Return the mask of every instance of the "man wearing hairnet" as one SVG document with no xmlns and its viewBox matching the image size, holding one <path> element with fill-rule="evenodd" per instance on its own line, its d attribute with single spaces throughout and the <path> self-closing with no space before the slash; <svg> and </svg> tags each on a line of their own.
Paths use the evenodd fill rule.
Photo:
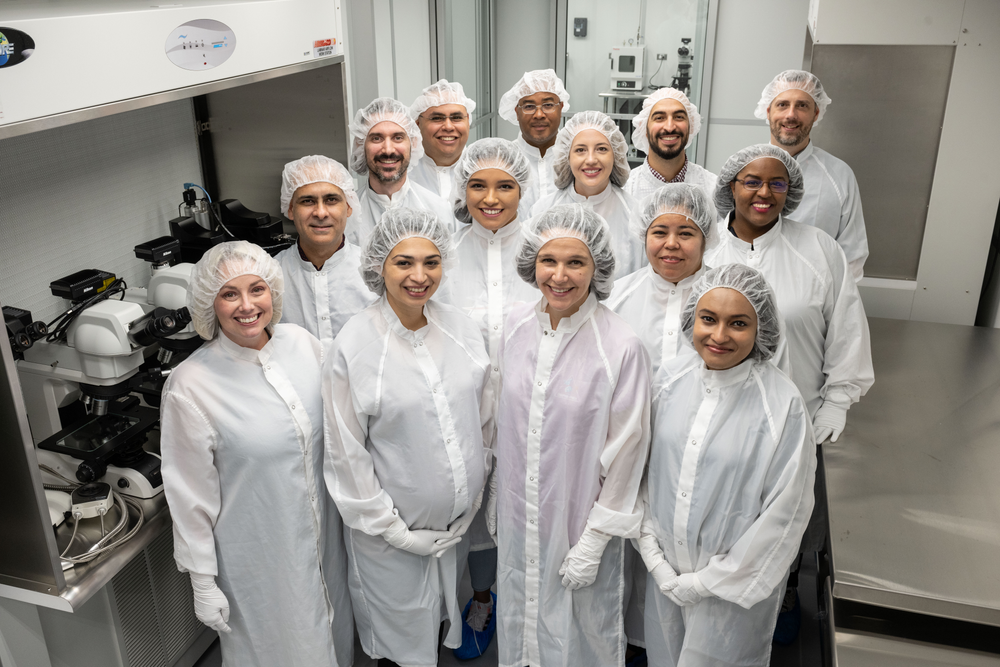
<svg viewBox="0 0 1000 667">
<path fill-rule="evenodd" d="M 816 75 L 800 70 L 786 70 L 775 77 L 764 89 L 754 115 L 769 122 L 771 136 L 770 143 L 786 150 L 797 160 L 803 173 L 805 185 L 805 194 L 798 208 L 788 219 L 822 229 L 836 239 L 846 255 L 854 280 L 860 281 L 869 251 L 859 189 L 853 170 L 843 161 L 810 143 L 810 130 L 822 119 L 831 100 Z"/>
<path fill-rule="evenodd" d="M 561 80 L 552 69 L 527 71 L 518 82 L 501 97 L 498 113 L 502 118 L 520 127 L 520 134 L 515 143 L 527 158 L 531 169 L 531 178 L 528 190 L 522 197 L 521 206 L 529 211 L 538 199 L 556 190 L 553 168 L 554 155 L 549 149 L 554 145 L 561 123 L 562 113 L 569 110 L 570 96 Z"/>
<path fill-rule="evenodd" d="M 701 129 L 701 117 L 697 108 L 684 93 L 672 88 L 661 88 L 644 100 L 641 112 L 632 121 L 634 128 L 632 135 L 633 146 L 647 153 L 646 162 L 633 169 L 624 190 L 639 202 L 665 183 L 690 183 L 701 186 L 709 197 L 713 196 L 717 180 L 717 176 L 687 159 L 685 150 Z"/>
<path fill-rule="evenodd" d="M 454 217 L 446 201 L 423 186 L 408 179 L 408 173 L 424 155 L 421 133 L 408 108 L 393 98 L 380 97 L 358 111 L 349 127 L 351 138 L 351 170 L 362 176 L 367 175 L 367 183 L 360 196 L 359 211 L 353 218 L 347 230 L 347 238 L 352 243 L 362 246 L 387 208 L 400 206 L 429 212 L 439 219 L 452 232 L 455 227 Z"/>
<path fill-rule="evenodd" d="M 414 166 L 411 174 L 413 181 L 448 201 L 451 195 L 452 177 L 455 165 L 461 156 L 469 137 L 471 116 L 477 104 L 466 96 L 462 84 L 441 79 L 424 89 L 409 109 L 420 130 L 425 154 Z"/>
<path fill-rule="evenodd" d="M 365 285 L 359 273 L 359 248 L 346 240 L 345 229 L 351 216 L 361 209 L 351 176 L 340 163 L 325 156 L 313 155 L 286 164 L 282 173 L 281 210 L 294 223 L 298 236 L 297 244 L 281 252 L 276 258 L 281 266 L 285 282 L 283 319 L 303 327 L 326 344 L 333 340 L 347 320 L 373 301 L 373 296 Z"/>
</svg>

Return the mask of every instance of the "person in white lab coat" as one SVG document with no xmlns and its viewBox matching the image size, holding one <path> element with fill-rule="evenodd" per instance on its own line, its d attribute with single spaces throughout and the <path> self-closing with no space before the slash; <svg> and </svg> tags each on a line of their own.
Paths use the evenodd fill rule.
<svg viewBox="0 0 1000 667">
<path fill-rule="evenodd" d="M 816 228 L 784 218 L 795 210 L 803 195 L 803 176 L 797 162 L 784 150 L 769 144 L 755 144 L 732 155 L 722 168 L 715 196 L 716 207 L 722 216 L 719 245 L 707 253 L 705 260 L 713 268 L 731 263 L 744 264 L 761 271 L 773 289 L 784 321 L 792 378 L 803 397 L 813 425 L 818 446 L 828 439 L 835 443 L 845 428 L 849 407 L 860 399 L 874 382 L 869 329 L 858 288 L 842 249 L 831 236 Z M 802 553 L 822 550 L 828 532 L 822 475 L 816 476 L 818 502 L 802 543 Z M 797 577 L 792 576 L 775 640 L 788 644 L 798 633 Z"/>
<path fill-rule="evenodd" d="M 853 171 L 848 164 L 814 145 L 809 137 L 812 127 L 821 121 L 831 100 L 816 75 L 800 70 L 787 70 L 777 75 L 764 89 L 754 115 L 769 122 L 771 136 L 770 143 L 786 150 L 796 159 L 803 173 L 805 193 L 797 209 L 788 218 L 823 230 L 837 240 L 844 252 L 855 280 L 860 281 L 863 276 L 864 265 L 869 253 L 866 230 L 858 184 Z"/>
<path fill-rule="evenodd" d="M 616 277 L 625 276 L 637 270 L 643 264 L 644 250 L 629 229 L 629 219 L 639 203 L 622 189 L 629 178 L 629 167 L 627 157 L 628 145 L 616 122 L 605 114 L 595 111 L 585 111 L 573 115 L 559 132 L 551 151 L 553 158 L 554 183 L 558 190 L 540 198 L 532 207 L 532 217 L 536 217 L 556 205 L 566 203 L 588 203 L 609 223 L 616 264 Z"/>
<path fill-rule="evenodd" d="M 374 298 L 359 275 L 360 251 L 357 246 L 347 241 L 344 232 L 353 212 L 360 208 L 352 177 L 340 163 L 325 156 L 313 155 L 286 164 L 282 172 L 281 209 L 294 224 L 298 235 L 297 245 L 284 250 L 276 256 L 284 276 L 283 315 L 285 321 L 300 325 L 326 344 L 330 343 L 348 319 L 372 302 Z"/>
<path fill-rule="evenodd" d="M 498 354 L 506 317 L 514 305 L 528 301 L 535 302 L 540 296 L 538 290 L 525 283 L 516 272 L 515 259 L 523 238 L 519 202 L 530 178 L 530 170 L 526 158 L 512 142 L 497 138 L 487 138 L 475 142 L 469 146 L 455 167 L 455 186 L 454 213 L 463 227 L 456 236 L 455 268 L 450 273 L 448 301 L 470 315 L 479 326 L 490 356 L 492 394 L 496 396 L 499 384 Z M 461 659 L 469 659 L 482 654 L 489 645 L 496 628 L 496 616 L 493 612 L 495 596 L 490 591 L 496 580 L 497 556 L 496 546 L 480 515 L 469 530 L 472 540 L 469 560 L 470 576 L 474 593 L 465 615 L 466 625 L 463 629 L 463 645 L 455 654 Z"/>
<path fill-rule="evenodd" d="M 709 197 L 713 197 L 717 176 L 687 159 L 685 150 L 700 131 L 701 117 L 696 107 L 683 92 L 672 88 L 663 88 L 656 91 L 644 100 L 641 112 L 634 117 L 632 139 L 634 146 L 647 154 L 646 161 L 632 171 L 625 189 L 631 196 L 640 201 L 664 184 L 678 182 L 691 183 L 701 186 Z"/>
<path fill-rule="evenodd" d="M 364 280 L 380 299 L 350 320 L 333 343 L 322 370 L 327 452 L 324 475 L 346 525 L 345 536 L 350 562 L 349 581 L 361 645 L 381 665 L 419 666 L 436 664 L 441 621 L 451 621 L 444 643 L 451 648 L 460 646 L 462 622 L 456 593 L 468 550 L 468 539 L 463 539 L 481 504 L 487 470 L 491 467 L 492 399 L 488 394 L 489 362 L 478 326 L 460 310 L 431 300 L 452 258 L 450 231 L 430 213 L 395 207 L 387 211 L 361 253 Z"/>
<path fill-rule="evenodd" d="M 780 334 L 775 297 L 761 273 L 744 265 L 728 265 L 709 271 L 696 282 L 683 314 L 683 333 L 699 354 L 677 357 L 661 367 L 653 385 L 651 455 L 643 490 L 644 513 L 638 546 L 648 570 L 644 628 L 650 666 L 709 665 L 716 667 L 767 667 L 770 659 L 771 634 L 781 601 L 784 582 L 813 507 L 812 487 L 816 464 L 811 418 L 794 383 L 766 359 L 774 355 Z"/>
<path fill-rule="evenodd" d="M 683 183 L 670 183 L 656 190 L 642 202 L 632 220 L 631 231 L 644 244 L 648 265 L 616 281 L 607 306 L 626 320 L 643 341 L 650 356 L 652 373 L 686 349 L 692 351 L 681 334 L 681 315 L 693 285 L 707 271 L 703 258 L 706 249 L 717 244 L 717 213 L 713 202 L 700 186 Z"/>
<path fill-rule="evenodd" d="M 367 178 L 367 185 L 362 188 L 358 210 L 352 217 L 346 233 L 350 242 L 362 247 L 387 208 L 400 206 L 432 213 L 452 232 L 455 226 L 454 218 L 445 199 L 409 179 L 409 173 L 424 154 L 420 129 L 411 117 L 408 108 L 392 98 L 381 97 L 358 111 L 349 127 L 351 138 L 350 168 L 357 174 Z"/>
<path fill-rule="evenodd" d="M 450 201 L 454 167 L 461 156 L 469 138 L 471 117 L 476 107 L 476 102 L 467 97 L 461 84 L 442 79 L 423 90 L 411 106 L 410 113 L 421 131 L 424 156 L 416 161 L 409 175 L 412 180 L 445 200 Z"/>
<path fill-rule="evenodd" d="M 222 663 L 228 667 L 333 665 L 351 667 L 354 630 L 341 519 L 327 496 L 323 474 L 323 411 L 320 390 L 321 343 L 298 325 L 281 323 L 283 282 L 280 266 L 266 251 L 245 241 L 223 243 L 210 249 L 193 268 L 188 303 L 195 329 L 207 342 L 176 368 L 164 385 L 161 408 L 161 445 L 164 487 L 173 522 L 174 556 L 180 570 L 190 572 L 197 618 L 221 633 Z"/>
<path fill-rule="evenodd" d="M 531 222 L 517 260 L 519 275 L 542 291 L 542 300 L 511 309 L 500 350 L 501 386 L 497 442 L 496 494 L 492 494 L 487 516 L 495 518 L 499 547 L 499 665 L 506 667 L 568 665 L 583 667 L 623 666 L 626 641 L 623 630 L 623 538 L 637 538 L 641 520 L 638 493 L 648 449 L 649 360 L 641 341 L 624 321 L 599 302 L 608 297 L 615 269 L 608 224 L 586 204 L 557 205 Z"/>
<path fill-rule="evenodd" d="M 527 192 L 522 195 L 522 205 L 529 211 L 538 199 L 556 190 L 552 165 L 554 157 L 550 150 L 555 143 L 562 119 L 562 113 L 569 110 L 569 95 L 562 81 L 552 69 L 527 71 L 518 82 L 501 97 L 498 112 L 500 117 L 519 127 L 520 133 L 515 143 L 528 160 L 531 170 L 531 180 Z"/>
</svg>

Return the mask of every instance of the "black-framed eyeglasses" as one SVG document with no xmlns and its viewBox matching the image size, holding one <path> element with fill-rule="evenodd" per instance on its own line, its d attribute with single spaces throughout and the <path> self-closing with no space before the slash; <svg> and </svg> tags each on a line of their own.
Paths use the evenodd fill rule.
<svg viewBox="0 0 1000 667">
<path fill-rule="evenodd" d="M 436 124 L 443 124 L 446 120 L 450 120 L 454 124 L 459 124 L 467 120 L 469 118 L 465 113 L 457 112 L 452 114 L 447 115 L 436 113 L 429 116 L 421 114 L 420 117 L 425 118 L 428 122 Z"/>
<path fill-rule="evenodd" d="M 745 179 L 734 179 L 741 184 L 747 189 L 753 191 L 757 191 L 763 186 L 764 182 L 760 179 L 750 177 Z M 786 181 L 781 179 L 775 179 L 768 182 L 768 187 L 770 191 L 777 193 L 786 193 L 790 184 Z"/>
<path fill-rule="evenodd" d="M 544 114 L 552 114 L 558 109 L 562 108 L 562 103 L 554 103 L 549 102 L 538 105 L 532 103 L 518 104 L 518 107 L 526 114 L 534 114 L 540 106 Z"/>
</svg>

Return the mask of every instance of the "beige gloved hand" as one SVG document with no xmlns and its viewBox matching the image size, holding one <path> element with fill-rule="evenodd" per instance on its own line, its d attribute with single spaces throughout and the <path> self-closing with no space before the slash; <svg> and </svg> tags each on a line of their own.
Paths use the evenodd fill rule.
<svg viewBox="0 0 1000 667">
<path fill-rule="evenodd" d="M 570 548 L 559 570 L 559 574 L 563 576 L 562 585 L 571 591 L 591 585 L 596 579 L 603 552 L 611 536 L 589 528 L 585 528 L 577 544 Z"/>
<path fill-rule="evenodd" d="M 411 531 L 401 517 L 396 517 L 395 521 L 383 534 L 383 538 L 393 547 L 421 556 L 430 556 L 446 550 L 456 542 L 450 532 L 420 529 Z"/>
<path fill-rule="evenodd" d="M 813 425 L 817 444 L 822 444 L 829 437 L 831 442 L 836 442 L 845 429 L 848 410 L 834 403 L 826 402 L 817 410 Z"/>
<path fill-rule="evenodd" d="M 687 573 L 678 575 L 676 586 L 665 595 L 680 606 L 689 606 L 695 604 L 705 598 L 710 596 L 709 591 L 702 586 L 698 578 L 696 573 Z"/>
<path fill-rule="evenodd" d="M 662 551 L 654 535 L 650 534 L 644 534 L 637 540 L 633 541 L 642 558 L 643 562 L 660 591 L 665 595 L 676 587 L 678 579 L 677 574 L 665 559 Z"/>
<path fill-rule="evenodd" d="M 199 621 L 218 632 L 230 633 L 231 629 L 227 624 L 230 614 L 230 605 L 224 593 L 218 588 L 214 576 L 190 572 L 190 576 L 194 597 L 195 614 Z"/>
<path fill-rule="evenodd" d="M 495 543 L 498 543 L 497 534 L 497 510 L 498 488 L 497 476 L 498 472 L 495 468 L 489 478 L 488 488 L 489 494 L 487 501 L 485 518 L 488 531 Z"/>
</svg>

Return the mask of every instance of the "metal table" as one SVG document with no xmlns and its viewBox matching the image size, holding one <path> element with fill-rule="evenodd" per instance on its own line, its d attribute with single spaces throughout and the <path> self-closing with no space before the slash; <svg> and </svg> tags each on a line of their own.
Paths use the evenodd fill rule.
<svg viewBox="0 0 1000 667">
<path fill-rule="evenodd" d="M 937 628 L 952 622 L 974 634 L 986 631 L 1000 638 L 1000 614 L 1000 481 L 1000 330 L 982 328 L 870 318 L 876 382 L 866 397 L 850 410 L 847 428 L 840 442 L 823 446 L 830 520 L 830 546 L 833 606 L 840 602 L 911 615 L 909 619 L 930 617 Z M 866 642 L 845 636 L 836 640 L 845 648 Z M 987 656 L 991 662 L 956 662 L 951 664 L 1000 664 L 1000 656 Z M 868 663 L 840 661 L 840 665 Z"/>
</svg>

